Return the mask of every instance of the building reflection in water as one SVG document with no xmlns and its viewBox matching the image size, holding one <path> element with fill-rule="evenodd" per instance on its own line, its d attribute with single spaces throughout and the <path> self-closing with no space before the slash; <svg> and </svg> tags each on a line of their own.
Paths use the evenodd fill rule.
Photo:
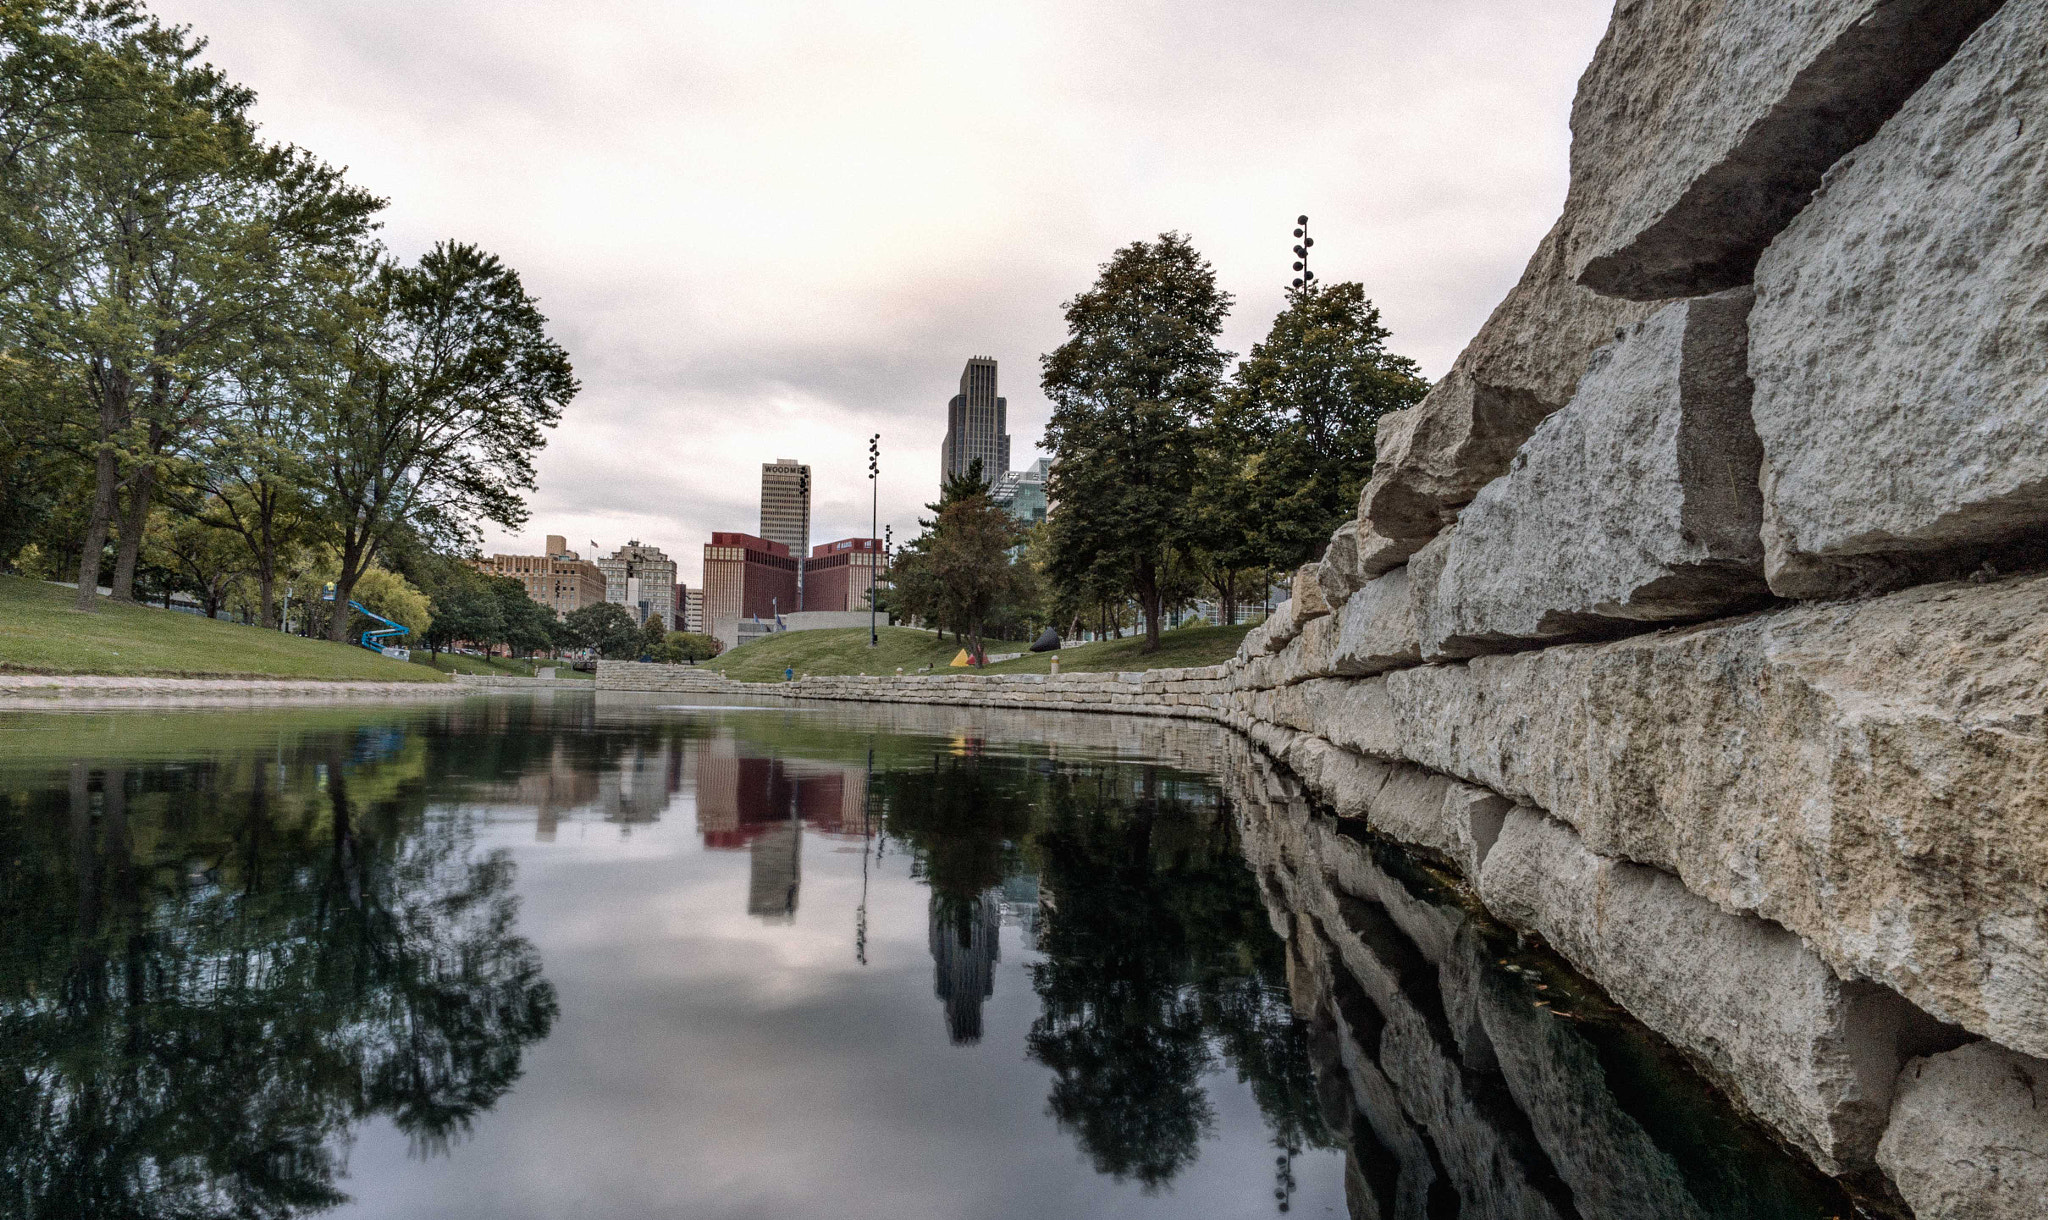
<svg viewBox="0 0 2048 1220">
<path fill-rule="evenodd" d="M 693 760 L 698 831 L 706 848 L 750 852 L 748 912 L 767 923 L 793 922 L 800 892 L 804 831 L 849 839 L 863 836 L 865 771 L 853 766 L 746 754 L 745 744 L 724 736 L 696 742 Z"/>
<path fill-rule="evenodd" d="M 944 1006 L 950 1041 L 956 1045 L 977 1043 L 982 1036 L 982 1004 L 993 995 L 995 966 L 1000 958 L 1000 929 L 1004 920 L 1001 904 L 994 890 L 964 903 L 950 901 L 933 891 L 929 901 L 929 945 L 934 964 L 934 992 Z"/>
</svg>

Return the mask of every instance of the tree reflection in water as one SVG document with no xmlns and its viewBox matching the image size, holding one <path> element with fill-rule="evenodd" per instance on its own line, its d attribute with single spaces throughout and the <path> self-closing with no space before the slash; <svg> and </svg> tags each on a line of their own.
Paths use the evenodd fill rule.
<svg viewBox="0 0 2048 1220">
<path fill-rule="evenodd" d="M 931 891 L 936 986 L 955 1042 L 979 1037 L 982 990 L 972 994 L 971 1014 L 963 1014 L 964 954 L 984 944 L 992 962 L 994 936 L 984 935 L 989 911 L 1005 878 L 1035 872 L 1044 910 L 1032 979 L 1043 1006 L 1028 1035 L 1028 1052 L 1054 1072 L 1048 1111 L 1079 1143 L 1097 1171 L 1155 1191 L 1192 1164 L 1215 1118 L 1203 1077 L 1228 1066 L 1252 1087 L 1276 1145 L 1276 1202 L 1283 1212 L 1292 1193 L 1291 1158 L 1305 1148 L 1331 1146 L 1317 1106 L 1305 1034 L 1288 1005 L 1282 945 L 1267 925 L 1254 880 L 1238 852 L 1232 816 L 1211 785 L 1151 766 L 1064 767 L 969 752 L 936 758 L 930 770 L 876 775 L 876 799 L 890 833 L 910 845 Z"/>
<path fill-rule="evenodd" d="M 272 763 L 241 759 L 146 771 L 72 766 L 67 787 L 26 795 L 0 819 L 0 1213 L 24 1217 L 289 1217 L 345 1201 L 337 1185 L 353 1126 L 372 1116 L 388 1116 L 422 1156 L 443 1150 L 517 1080 L 524 1046 L 548 1033 L 557 1004 L 532 945 L 516 933 L 511 863 L 500 854 L 477 855 L 459 819 L 422 817 L 428 758 L 419 742 L 335 741 Z"/>
</svg>

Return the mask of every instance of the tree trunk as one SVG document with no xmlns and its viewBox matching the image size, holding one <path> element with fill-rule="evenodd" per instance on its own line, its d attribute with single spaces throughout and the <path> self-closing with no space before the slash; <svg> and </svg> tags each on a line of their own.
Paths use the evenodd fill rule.
<svg viewBox="0 0 2048 1220">
<path fill-rule="evenodd" d="M 134 582 L 156 474 L 155 466 L 145 463 L 135 470 L 128 480 L 127 502 L 121 518 L 115 568 L 111 588 L 112 600 L 134 602 Z"/>
<path fill-rule="evenodd" d="M 79 559 L 78 587 L 73 609 L 83 612 L 94 612 L 97 606 L 97 588 L 101 560 L 114 514 L 118 473 L 116 454 L 110 441 L 103 439 L 95 464 L 95 488 L 86 532 Z"/>
<path fill-rule="evenodd" d="M 345 542 L 340 570 L 337 574 L 335 596 L 333 603 L 333 616 L 329 624 L 329 637 L 332 642 L 348 644 L 351 621 L 349 604 L 355 584 L 369 564 L 371 556 L 369 548 L 358 542 Z"/>
<path fill-rule="evenodd" d="M 1141 611 L 1145 617 L 1145 644 L 1141 650 L 1141 654 L 1150 654 L 1158 651 L 1162 604 L 1156 567 L 1151 560 L 1143 560 L 1138 567 L 1136 585 Z"/>
</svg>

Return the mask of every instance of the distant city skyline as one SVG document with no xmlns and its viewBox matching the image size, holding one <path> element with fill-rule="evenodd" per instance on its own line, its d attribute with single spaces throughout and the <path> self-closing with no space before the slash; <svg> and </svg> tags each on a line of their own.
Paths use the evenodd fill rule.
<svg viewBox="0 0 2048 1220">
<path fill-rule="evenodd" d="M 207 36 L 206 58 L 255 90 L 266 137 L 306 147 L 391 203 L 381 232 L 401 259 L 449 237 L 477 242 L 519 270 L 585 387 L 542 453 L 526 526 L 486 532 L 483 553 L 541 554 L 545 532 L 616 546 L 637 537 L 683 558 L 679 580 L 698 586 L 697 554 L 710 531 L 754 528 L 759 464 L 795 452 L 814 467 L 813 538 L 870 535 L 865 438 L 882 433 L 881 520 L 906 539 L 933 492 L 947 390 L 968 353 L 990 354 L 1005 366 L 1013 467 L 1031 463 L 1047 417 L 1036 361 L 1064 337 L 1062 309 L 1118 246 L 1172 228 L 1187 232 L 1237 300 L 1222 342 L 1240 355 L 1262 336 L 1283 299 L 1292 218 L 1314 216 L 1320 274 L 1365 282 L 1402 351 L 1438 377 L 1520 272 L 1564 196 L 1571 92 L 1609 17 L 1613 0 L 1444 0 L 1432 5 L 1248 6 L 1211 1 L 1103 6 L 1067 0 L 997 9 L 897 0 L 843 9 L 701 2 L 590 6 L 569 27 L 537 0 L 480 6 L 441 0 L 298 6 L 266 0 L 153 0 L 152 9 Z"/>
</svg>

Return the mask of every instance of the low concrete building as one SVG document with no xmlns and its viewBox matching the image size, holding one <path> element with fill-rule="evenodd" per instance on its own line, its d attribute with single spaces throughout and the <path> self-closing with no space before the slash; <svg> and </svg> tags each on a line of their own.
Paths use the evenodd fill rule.
<svg viewBox="0 0 2048 1220">
<path fill-rule="evenodd" d="M 562 617 L 582 607 L 606 600 L 606 579 L 598 566 L 568 549 L 564 536 L 549 535 L 546 540 L 546 553 L 541 555 L 518 555 L 498 554 L 474 561 L 474 566 L 489 574 L 520 579 L 530 597 Z"/>
</svg>

